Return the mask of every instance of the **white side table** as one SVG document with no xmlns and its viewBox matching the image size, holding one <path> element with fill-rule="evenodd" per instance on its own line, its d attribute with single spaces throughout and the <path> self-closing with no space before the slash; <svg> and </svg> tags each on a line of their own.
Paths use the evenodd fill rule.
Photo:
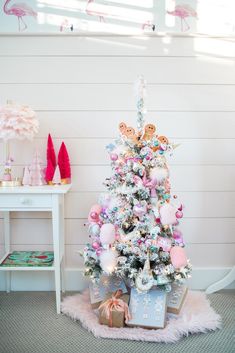
<svg viewBox="0 0 235 353">
<path fill-rule="evenodd" d="M 6 286 L 7 292 L 10 292 L 11 286 L 11 271 L 54 271 L 55 275 L 56 307 L 58 315 L 60 313 L 61 293 L 61 287 L 64 292 L 64 211 L 64 196 L 70 189 L 71 185 L 47 186 L 29 187 L 31 186 L 11 187 L 0 187 L 0 210 L 4 215 L 4 229 L 5 249 L 5 253 L 0 262 L 1 263 L 11 251 L 10 234 L 10 211 L 47 211 L 52 212 L 53 240 L 54 260 L 53 266 L 47 267 L 0 267 L 0 271 L 6 271 Z"/>
</svg>

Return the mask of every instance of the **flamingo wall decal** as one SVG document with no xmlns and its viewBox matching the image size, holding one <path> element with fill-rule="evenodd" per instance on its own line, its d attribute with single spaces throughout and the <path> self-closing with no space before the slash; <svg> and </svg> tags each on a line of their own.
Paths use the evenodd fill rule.
<svg viewBox="0 0 235 353">
<path fill-rule="evenodd" d="M 24 3 L 15 3 L 10 6 L 12 7 L 8 7 L 9 4 L 11 0 L 6 0 L 4 4 L 3 10 L 6 15 L 12 15 L 17 17 L 18 19 L 18 27 L 19 31 L 23 31 L 23 30 L 27 29 L 27 25 L 24 20 L 23 17 L 28 16 L 37 17 L 37 12 L 34 11 L 31 7 Z"/>
<path fill-rule="evenodd" d="M 87 15 L 94 16 L 98 16 L 100 21 L 101 22 L 105 22 L 105 20 L 104 16 L 108 14 L 101 11 L 99 11 L 92 9 L 92 8 L 91 4 L 94 3 L 94 0 L 87 0 L 87 3 L 85 11 Z"/>
<path fill-rule="evenodd" d="M 186 31 L 190 29 L 190 27 L 187 21 L 186 20 L 187 17 L 192 17 L 197 18 L 197 12 L 190 6 L 186 4 L 184 5 L 177 5 L 173 11 L 167 11 L 167 14 L 169 14 L 173 16 L 178 17 L 181 19 L 181 31 Z"/>
</svg>

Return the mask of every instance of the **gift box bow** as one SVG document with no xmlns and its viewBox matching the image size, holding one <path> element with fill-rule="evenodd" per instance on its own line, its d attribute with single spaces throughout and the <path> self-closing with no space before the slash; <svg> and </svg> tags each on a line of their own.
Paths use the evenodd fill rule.
<svg viewBox="0 0 235 353">
<path fill-rule="evenodd" d="M 109 325 L 111 328 L 113 324 L 112 321 L 112 311 L 115 311 L 124 312 L 124 314 L 125 322 L 130 321 L 131 317 L 128 305 L 121 298 L 122 294 L 123 294 L 122 290 L 119 289 L 108 299 L 99 306 L 100 314 L 104 316 L 105 318 L 109 320 Z"/>
</svg>

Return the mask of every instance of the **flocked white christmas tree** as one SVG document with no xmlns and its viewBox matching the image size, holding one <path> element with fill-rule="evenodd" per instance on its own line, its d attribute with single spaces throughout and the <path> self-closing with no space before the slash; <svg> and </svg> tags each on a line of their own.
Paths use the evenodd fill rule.
<svg viewBox="0 0 235 353">
<path fill-rule="evenodd" d="M 36 151 L 31 164 L 29 168 L 30 172 L 30 185 L 35 186 L 40 186 L 44 184 L 44 181 L 42 167 L 42 161 L 38 152 Z"/>
<path fill-rule="evenodd" d="M 85 275 L 94 281 L 98 281 L 103 274 L 114 274 L 126 280 L 130 286 L 134 286 L 140 291 L 147 291 L 155 286 L 167 291 L 171 291 L 171 284 L 175 282 L 180 284 L 190 276 L 191 266 L 185 251 L 182 235 L 177 226 L 183 216 L 182 205 L 176 195 L 171 195 L 171 187 L 169 177 L 169 168 L 167 163 L 166 154 L 172 154 L 175 147 L 166 136 L 158 135 L 158 130 L 154 124 L 144 124 L 145 108 L 145 93 L 146 83 L 141 76 L 136 88 L 137 104 L 137 131 L 123 122 L 119 124 L 120 137 L 107 147 L 111 162 L 112 174 L 105 182 L 107 193 L 101 195 L 98 203 L 92 206 L 88 216 L 89 226 L 89 234 L 92 242 L 87 244 L 84 250 Z"/>
</svg>

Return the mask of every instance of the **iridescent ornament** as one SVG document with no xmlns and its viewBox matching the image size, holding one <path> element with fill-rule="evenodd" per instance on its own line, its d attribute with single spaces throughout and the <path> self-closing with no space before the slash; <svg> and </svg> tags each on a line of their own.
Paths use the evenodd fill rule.
<svg viewBox="0 0 235 353">
<path fill-rule="evenodd" d="M 140 218 L 142 218 L 145 213 L 147 212 L 147 208 L 146 205 L 144 205 L 140 203 L 136 204 L 133 208 L 133 211 L 134 215 L 135 215 Z"/>
<path fill-rule="evenodd" d="M 90 223 L 89 230 L 89 234 L 93 236 L 98 236 L 100 232 L 100 228 L 98 224 L 94 223 L 92 223 L 91 225 Z"/>
</svg>

